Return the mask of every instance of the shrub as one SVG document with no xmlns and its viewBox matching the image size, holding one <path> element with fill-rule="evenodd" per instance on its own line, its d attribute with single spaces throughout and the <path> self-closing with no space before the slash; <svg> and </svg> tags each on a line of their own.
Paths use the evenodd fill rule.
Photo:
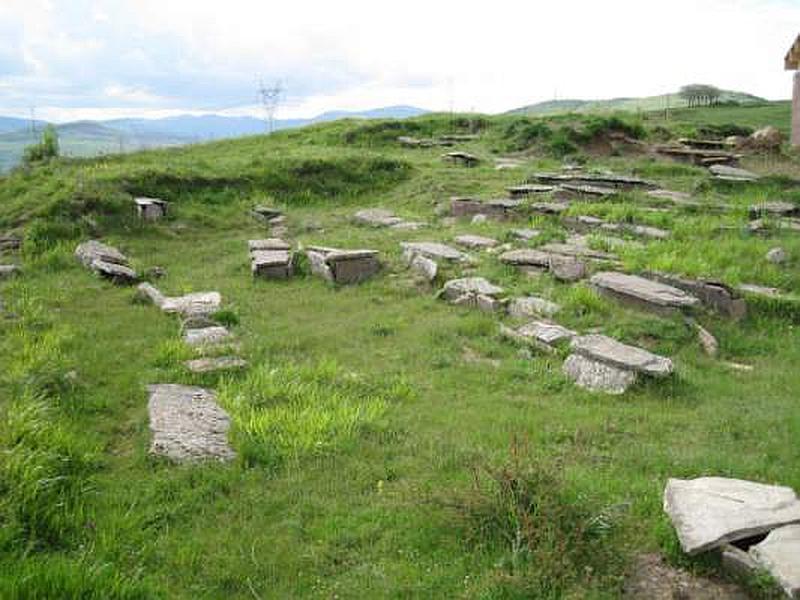
<svg viewBox="0 0 800 600">
<path fill-rule="evenodd" d="M 409 397 L 410 391 L 403 382 L 377 383 L 365 379 L 353 373 L 343 373 L 334 363 L 324 362 L 313 366 L 276 367 L 265 365 L 251 371 L 245 379 L 225 382 L 220 392 L 220 401 L 231 414 L 233 426 L 233 438 L 246 462 L 276 466 L 287 460 L 334 451 L 369 428 L 376 426 L 388 408 L 389 402 Z"/>
<path fill-rule="evenodd" d="M 508 125 L 502 132 L 502 137 L 506 142 L 506 150 L 514 151 L 523 150 L 529 148 L 538 142 L 548 139 L 551 135 L 551 131 L 548 125 L 542 121 L 533 121 L 529 119 L 517 119 Z"/>
<path fill-rule="evenodd" d="M 455 508 L 465 530 L 467 543 L 472 546 L 501 552 L 502 586 L 528 597 L 561 599 L 571 587 L 586 590 L 595 576 L 612 578 L 615 567 L 614 552 L 606 538 L 612 533 L 619 516 L 619 507 L 599 509 L 568 491 L 561 472 L 532 456 L 525 445 L 515 438 L 512 442 L 509 458 L 500 465 L 480 464 L 473 468 L 471 488 L 445 503 Z"/>
<path fill-rule="evenodd" d="M 563 158 L 567 156 L 578 152 L 578 148 L 574 141 L 577 136 L 575 130 L 569 127 L 561 127 L 552 135 L 547 143 L 547 148 L 550 154 L 557 158 Z"/>
<path fill-rule="evenodd" d="M 43 131 L 40 141 L 36 144 L 26 147 L 23 154 L 23 164 L 29 164 L 46 161 L 59 156 L 59 143 L 57 131 L 53 125 L 47 125 Z"/>
</svg>

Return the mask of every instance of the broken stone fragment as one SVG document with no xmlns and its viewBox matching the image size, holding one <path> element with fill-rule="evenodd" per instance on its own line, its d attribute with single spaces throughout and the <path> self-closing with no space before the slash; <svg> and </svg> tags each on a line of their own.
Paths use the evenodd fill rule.
<svg viewBox="0 0 800 600">
<path fill-rule="evenodd" d="M 92 240 L 79 244 L 74 254 L 82 264 L 96 273 L 117 283 L 125 284 L 134 282 L 137 278 L 136 272 L 129 267 L 127 257 L 115 248 L 95 240 Z"/>
<path fill-rule="evenodd" d="M 546 350 L 551 351 L 561 342 L 571 340 L 577 333 L 557 324 L 544 321 L 533 321 L 515 329 L 501 325 L 500 330 L 501 334 L 516 341 L 525 343 Z"/>
<path fill-rule="evenodd" d="M 602 392 L 616 395 L 624 393 L 638 379 L 635 371 L 624 369 L 578 354 L 572 354 L 565 361 L 562 368 L 564 374 L 580 387 L 591 391 Z"/>
<path fill-rule="evenodd" d="M 436 262 L 420 254 L 416 254 L 411 261 L 410 267 L 425 278 L 429 282 L 434 281 L 437 275 L 438 270 L 438 266 Z"/>
<path fill-rule="evenodd" d="M 214 460 L 227 461 L 235 458 L 235 453 L 228 443 L 227 434 L 231 423 L 226 412 L 217 404 L 215 395 L 212 391 L 197 387 L 169 384 L 148 385 L 149 398 L 148 405 L 149 425 L 153 435 L 150 450 L 152 454 L 165 457 L 177 462 L 190 462 L 204 460 Z"/>
<path fill-rule="evenodd" d="M 770 532 L 762 542 L 750 548 L 750 554 L 761 565 L 766 568 L 790 598 L 800 598 L 800 525 L 786 525 Z"/>
<path fill-rule="evenodd" d="M 706 329 L 699 324 L 695 323 L 695 327 L 698 334 L 698 338 L 705 354 L 713 358 L 716 358 L 719 352 L 719 344 L 716 338 Z"/>
<path fill-rule="evenodd" d="M 116 283 L 134 283 L 137 279 L 137 275 L 135 271 L 128 266 L 116 263 L 108 262 L 99 259 L 95 259 L 89 265 L 90 269 L 103 277 L 108 279 Z"/>
<path fill-rule="evenodd" d="M 560 281 L 570 283 L 578 281 L 586 277 L 588 269 L 586 263 L 574 257 L 555 255 L 550 255 L 549 266 L 550 271 L 555 278 Z"/>
<path fill-rule="evenodd" d="M 485 249 L 494 247 L 498 245 L 498 241 L 490 238 L 476 235 L 460 235 L 453 239 L 459 245 L 473 249 Z"/>
<path fill-rule="evenodd" d="M 599 291 L 617 299 L 630 302 L 635 305 L 662 311 L 677 310 L 689 310 L 697 307 L 700 303 L 699 299 L 678 288 L 662 283 L 637 276 L 616 272 L 602 272 L 594 275 L 590 280 L 593 287 Z"/>
<path fill-rule="evenodd" d="M 757 219 L 766 216 L 783 217 L 800 216 L 800 206 L 791 202 L 781 201 L 765 201 L 750 207 L 750 219 Z"/>
<path fill-rule="evenodd" d="M 780 247 L 776 247 L 769 250 L 766 255 L 766 259 L 773 264 L 780 265 L 786 262 L 788 257 L 786 251 Z"/>
<path fill-rule="evenodd" d="M 518 318 L 528 318 L 538 316 L 551 317 L 562 309 L 559 305 L 545 299 L 533 296 L 521 297 L 512 299 L 509 303 L 508 312 L 511 317 Z"/>
<path fill-rule="evenodd" d="M 671 360 L 637 347 L 628 345 L 603 335 L 597 334 L 591 334 L 573 338 L 571 348 L 574 353 L 615 367 L 632 371 L 655 377 L 663 377 L 671 374 L 673 370 L 673 364 Z"/>
<path fill-rule="evenodd" d="M 792 488 L 764 484 L 742 480 L 717 477 L 702 477 L 693 480 L 669 479 L 664 492 L 664 509 L 674 525 L 683 550 L 691 555 L 719 547 L 726 543 L 757 536 L 781 526 L 800 522 L 800 502 Z"/>
<path fill-rule="evenodd" d="M 251 211 L 254 217 L 265 222 L 269 222 L 272 219 L 282 216 L 282 211 L 276 208 L 262 205 L 259 205 L 254 207 Z"/>
<path fill-rule="evenodd" d="M 534 249 L 517 249 L 501 254 L 499 258 L 501 262 L 515 266 L 533 266 L 545 268 L 549 268 L 551 256 L 549 253 Z"/>
<path fill-rule="evenodd" d="M 468 256 L 456 248 L 437 242 L 404 242 L 400 244 L 403 251 L 403 255 L 407 262 L 411 262 L 415 256 L 419 255 L 435 261 L 446 261 L 451 262 L 467 260 Z"/>
<path fill-rule="evenodd" d="M 486 279 L 479 277 L 454 279 L 445 283 L 441 293 L 446 300 L 454 304 L 459 305 L 477 306 L 483 309 L 495 310 L 501 306 L 490 299 L 496 299 L 503 293 L 504 289 L 489 283 Z"/>
</svg>

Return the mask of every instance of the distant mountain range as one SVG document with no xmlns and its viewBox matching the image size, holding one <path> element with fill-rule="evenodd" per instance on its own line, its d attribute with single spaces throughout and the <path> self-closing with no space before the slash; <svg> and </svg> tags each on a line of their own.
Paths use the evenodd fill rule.
<svg viewBox="0 0 800 600">
<path fill-rule="evenodd" d="M 513 114 L 533 116 L 549 115 L 573 112 L 582 113 L 597 113 L 618 111 L 643 112 L 685 107 L 689 104 L 677 94 L 665 94 L 656 96 L 637 98 L 618 98 L 606 100 L 586 100 L 568 99 L 547 101 L 511 110 L 506 114 Z M 732 91 L 722 91 L 720 102 L 736 102 L 740 104 L 759 104 L 767 102 L 765 99 L 745 93 Z"/>
<path fill-rule="evenodd" d="M 118 119 L 99 121 L 77 121 L 56 125 L 63 154 L 69 156 L 93 156 L 101 154 L 132 151 L 149 148 L 180 145 L 190 143 L 266 133 L 266 125 L 264 120 L 251 117 L 232 117 L 212 114 L 198 116 L 186 115 L 157 119 Z M 25 147 L 36 142 L 47 122 L 0 116 L 0 172 L 7 170 L 19 163 Z M 311 124 L 347 118 L 406 118 L 423 114 L 429 111 L 410 106 L 393 106 L 361 111 L 337 111 L 327 112 L 310 119 L 278 119 L 273 123 L 276 130 L 306 126 Z"/>
</svg>

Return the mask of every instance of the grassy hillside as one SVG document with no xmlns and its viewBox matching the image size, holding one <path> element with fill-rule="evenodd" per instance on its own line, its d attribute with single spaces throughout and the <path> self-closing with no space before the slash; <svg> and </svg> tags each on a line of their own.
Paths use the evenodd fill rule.
<svg viewBox="0 0 800 600">
<path fill-rule="evenodd" d="M 667 228 L 673 238 L 618 249 L 625 270 L 653 270 L 774 286 L 800 295 L 800 236 L 755 237 L 743 233 L 749 205 L 768 198 L 800 202 L 800 192 L 785 176 L 800 177 L 797 157 L 753 158 L 745 166 L 776 176 L 741 188 L 712 184 L 705 171 L 609 144 L 610 131 L 657 139 L 668 129 L 682 135 L 715 118 L 755 128 L 768 120 L 785 129 L 786 108 L 782 104 L 721 114 L 713 110 L 676 113 L 674 121 L 607 119 L 573 116 L 550 119 L 434 115 L 403 121 L 344 121 L 245 139 L 85 160 L 61 160 L 0 178 L 0 230 L 23 233 L 22 277 L 0 282 L 0 298 L 14 318 L 0 318 L 0 598 L 618 598 L 635 556 L 654 551 L 697 573 L 719 574 L 715 560 L 683 558 L 660 501 L 666 478 L 723 475 L 800 487 L 800 411 L 796 398 L 800 383 L 800 311 L 794 303 L 760 303 L 738 324 L 703 311 L 698 319 L 721 340 L 720 358 L 705 356 L 685 319 L 636 311 L 600 296 L 584 283 L 561 284 L 548 275 L 529 277 L 502 265 L 492 253 L 475 253 L 475 266 L 446 268 L 444 276 L 482 275 L 514 295 L 539 294 L 563 305 L 557 321 L 580 332 L 595 329 L 674 359 L 678 373 L 666 381 L 644 382 L 618 398 L 579 390 L 560 373 L 564 355 L 522 350 L 498 336 L 500 317 L 446 304 L 406 269 L 398 244 L 409 239 L 446 241 L 467 231 L 509 242 L 510 228 L 532 226 L 544 232 L 532 245 L 565 238 L 568 232 L 557 218 L 476 224 L 440 218 L 438 206 L 454 195 L 497 197 L 535 171 L 559 169 L 564 156 L 596 168 L 641 175 L 669 189 L 691 192 L 704 207 L 726 202 L 732 211 L 645 210 L 653 200 L 633 191 L 608 202 L 576 204 L 570 212 Z M 169 294 L 218 289 L 224 297 L 224 320 L 238 336 L 250 368 L 224 377 L 188 375 L 176 320 L 134 300 L 134 290 L 105 283 L 82 268 L 72 255 L 77 242 L 97 236 L 126 252 L 140 272 L 159 265 L 168 274 L 154 283 Z M 176 466 L 148 455 L 147 383 L 193 383 L 216 389 L 234 421 L 231 439 L 240 459 L 229 465 Z M 286 282 L 255 281 L 250 274 L 246 240 L 269 235 L 248 213 L 255 203 L 283 208 L 293 243 L 379 249 L 385 269 L 363 285 L 335 289 L 301 268 L 298 276 Z M 462 147 L 485 160 L 467 170 L 441 161 L 441 149 L 403 149 L 393 140 L 399 135 L 426 136 L 477 131 L 481 138 Z M 430 225 L 416 232 L 367 228 L 351 222 L 355 210 L 379 206 Z M 131 194 L 155 195 L 172 202 L 168 220 L 145 226 L 132 215 Z M 777 244 L 786 248 L 791 262 L 783 268 L 764 261 L 766 251 Z M 495 170 L 492 158 L 511 153 L 524 164 L 519 170 Z M 750 582 L 753 597 L 776 597 L 771 587 Z"/>
<path fill-rule="evenodd" d="M 619 98 L 607 100 L 557 100 L 547 101 L 511 110 L 508 114 L 536 116 L 559 114 L 571 112 L 582 113 L 605 113 L 618 111 L 633 112 L 645 112 L 663 110 L 670 108 L 687 108 L 689 103 L 677 94 L 664 94 L 655 96 L 638 98 Z M 719 101 L 723 103 L 738 103 L 743 105 L 762 104 L 766 102 L 763 98 L 744 93 L 731 91 L 723 91 Z"/>
</svg>

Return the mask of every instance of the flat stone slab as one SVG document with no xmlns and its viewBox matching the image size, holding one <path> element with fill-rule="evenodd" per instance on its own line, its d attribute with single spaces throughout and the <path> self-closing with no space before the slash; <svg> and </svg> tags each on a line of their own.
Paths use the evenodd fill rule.
<svg viewBox="0 0 800 600">
<path fill-rule="evenodd" d="M 561 310 L 560 306 L 548 300 L 534 296 L 513 298 L 509 303 L 508 310 L 509 315 L 516 318 L 527 318 L 537 316 L 551 317 Z"/>
<path fill-rule="evenodd" d="M 462 246 L 473 249 L 484 249 L 493 247 L 498 245 L 498 241 L 490 238 L 476 235 L 470 235 L 460 235 L 454 238 L 455 243 Z"/>
<path fill-rule="evenodd" d="M 615 261 L 619 259 L 616 255 L 593 249 L 582 243 L 576 243 L 549 243 L 540 247 L 539 250 L 548 253 L 602 261 Z"/>
<path fill-rule="evenodd" d="M 202 388 L 171 384 L 148 385 L 149 398 L 148 407 L 150 426 L 153 436 L 150 448 L 152 454 L 166 457 L 177 462 L 191 462 L 205 460 L 227 461 L 235 458 L 235 453 L 228 443 L 227 436 L 230 425 L 230 420 L 226 412 L 217 404 L 215 394 L 211 391 Z"/>
<path fill-rule="evenodd" d="M 731 181 L 755 181 L 761 178 L 760 176 L 747 170 L 728 166 L 726 165 L 713 165 L 709 167 L 710 173 L 719 179 Z"/>
<path fill-rule="evenodd" d="M 18 237 L 14 235 L 4 234 L 0 236 L 0 252 L 5 251 L 14 251 L 18 250 L 21 246 L 22 240 Z"/>
<path fill-rule="evenodd" d="M 429 282 L 435 280 L 438 272 L 438 265 L 435 261 L 420 254 L 414 255 L 409 264 L 412 269 L 424 277 Z"/>
<path fill-rule="evenodd" d="M 251 212 L 255 217 L 261 220 L 265 221 L 269 221 L 273 219 L 281 217 L 283 214 L 282 210 L 276 208 L 262 205 L 258 205 L 253 208 Z"/>
<path fill-rule="evenodd" d="M 545 268 L 549 268 L 551 255 L 549 253 L 534 249 L 519 249 L 503 253 L 499 257 L 500 261 L 504 263 L 516 266 L 533 266 Z"/>
<path fill-rule="evenodd" d="M 231 341 L 233 337 L 231 333 L 224 326 L 212 326 L 198 329 L 188 329 L 184 331 L 183 338 L 185 343 L 190 346 L 194 347 L 216 345 L 226 342 Z"/>
<path fill-rule="evenodd" d="M 220 293 L 216 291 L 192 293 L 176 297 L 167 297 L 151 284 L 146 282 L 137 287 L 140 292 L 163 311 L 167 313 L 175 313 L 185 316 L 207 316 L 219 310 L 222 300 Z"/>
<path fill-rule="evenodd" d="M 629 299 L 663 309 L 690 309 L 696 307 L 700 303 L 699 299 L 678 288 L 662 283 L 643 278 L 638 276 L 615 272 L 600 272 L 591 277 L 590 282 L 597 289 L 602 292 L 609 292 L 623 299 Z"/>
<path fill-rule="evenodd" d="M 625 392 L 637 379 L 637 372 L 616 367 L 607 363 L 595 360 L 579 354 L 571 354 L 565 361 L 562 367 L 562 372 L 578 386 L 593 392 L 600 392 L 617 395 Z"/>
<path fill-rule="evenodd" d="M 656 377 L 665 377 L 673 372 L 673 364 L 671 360 L 652 353 L 646 350 L 625 344 L 606 336 L 598 334 L 592 334 L 573 338 L 571 348 L 574 353 L 599 362 L 619 368 Z"/>
<path fill-rule="evenodd" d="M 445 283 L 443 290 L 445 297 L 449 299 L 455 299 L 464 294 L 479 294 L 489 296 L 500 296 L 504 291 L 504 289 L 492 284 L 484 278 L 480 277 L 471 277 L 451 280 Z"/>
<path fill-rule="evenodd" d="M 458 163 L 462 163 L 470 166 L 478 163 L 481 160 L 476 156 L 467 152 L 459 151 L 455 151 L 453 152 L 449 152 L 442 155 L 442 158 L 449 161 Z"/>
<path fill-rule="evenodd" d="M 185 365 L 189 371 L 199 374 L 222 371 L 238 370 L 247 367 L 247 361 L 238 357 L 230 356 L 214 357 L 201 358 L 185 362 Z"/>
<path fill-rule="evenodd" d="M 750 548 L 750 553 L 759 564 L 766 568 L 787 594 L 791 598 L 800 598 L 800 525 L 787 525 L 771 531 L 764 541 Z"/>
<path fill-rule="evenodd" d="M 291 245 L 287 242 L 279 238 L 269 238 L 265 239 L 249 240 L 248 247 L 250 252 L 261 251 L 282 250 L 287 251 L 291 249 Z"/>
<path fill-rule="evenodd" d="M 675 528 L 683 550 L 691 556 L 720 546 L 724 544 L 762 534 L 781 526 L 800 522 L 800 502 L 792 488 L 764 484 L 742 480 L 717 477 L 703 477 L 691 480 L 669 479 L 664 492 L 664 508 Z"/>
<path fill-rule="evenodd" d="M 646 277 L 680 289 L 698 298 L 702 304 L 724 315 L 734 319 L 739 319 L 745 316 L 747 310 L 746 303 L 736 291 L 725 284 L 718 281 L 701 279 L 692 279 L 672 274 L 653 272 L 649 272 Z"/>
<path fill-rule="evenodd" d="M 618 188 L 621 189 L 650 188 L 655 187 L 652 183 L 637 177 L 621 175 L 608 172 L 598 173 L 582 173 L 573 169 L 571 172 L 561 173 L 535 173 L 532 179 L 541 183 L 546 183 L 556 185 L 583 185 Z"/>
<path fill-rule="evenodd" d="M 457 249 L 442 243 L 436 242 L 404 242 L 400 244 L 404 255 L 408 261 L 412 260 L 414 256 L 419 255 L 435 261 L 450 261 L 448 262 L 462 261 L 467 259 L 467 255 Z"/>
<path fill-rule="evenodd" d="M 570 209 L 570 204 L 567 202 L 539 202 L 530 204 L 530 210 L 535 213 L 546 215 L 559 215 Z"/>
</svg>

